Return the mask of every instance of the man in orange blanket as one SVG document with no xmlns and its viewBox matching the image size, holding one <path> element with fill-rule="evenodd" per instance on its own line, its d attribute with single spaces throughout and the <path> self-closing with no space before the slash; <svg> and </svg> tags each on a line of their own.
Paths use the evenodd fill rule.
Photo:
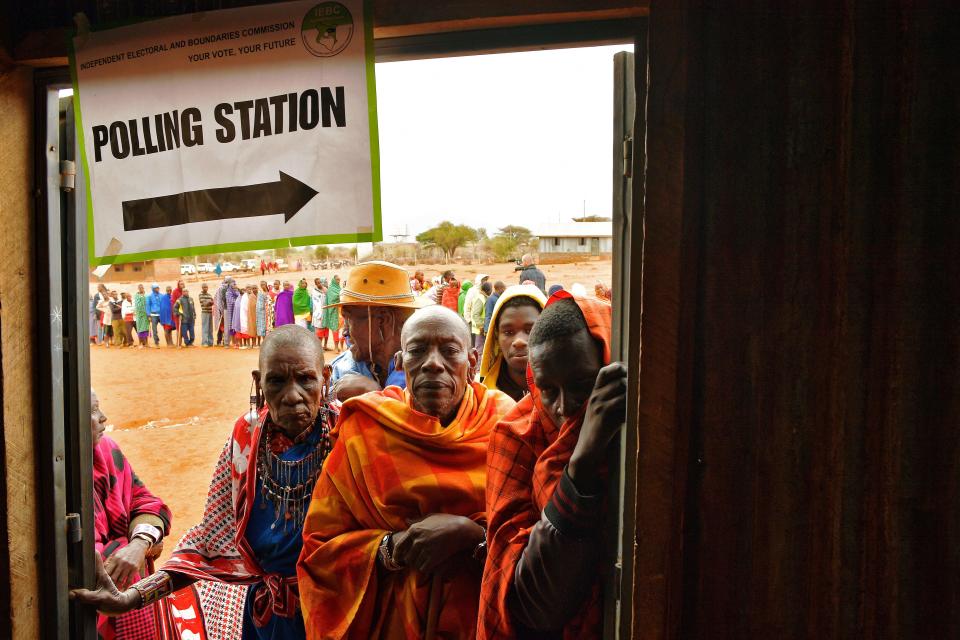
<svg viewBox="0 0 960 640">
<path fill-rule="evenodd" d="M 405 372 L 407 391 L 392 386 L 345 401 L 335 431 L 336 440 L 314 492 L 304 527 L 304 543 L 298 566 L 301 606 L 309 639 L 367 639 L 474 638 L 486 539 L 485 497 L 487 444 L 492 428 L 513 406 L 513 401 L 503 393 L 472 382 L 479 358 L 464 323 L 454 312 L 440 305 L 417 310 L 403 326 L 399 367 Z"/>
<path fill-rule="evenodd" d="M 489 523 L 489 553 L 483 578 L 478 637 L 486 640 L 534 637 L 577 639 L 602 637 L 599 575 L 604 516 L 604 468 L 608 447 L 622 425 L 626 403 L 626 370 L 621 363 L 610 364 L 611 305 L 594 298 L 575 297 L 562 289 L 550 298 L 529 337 L 528 383 L 530 391 L 493 431 L 488 459 L 487 512 Z"/>
</svg>

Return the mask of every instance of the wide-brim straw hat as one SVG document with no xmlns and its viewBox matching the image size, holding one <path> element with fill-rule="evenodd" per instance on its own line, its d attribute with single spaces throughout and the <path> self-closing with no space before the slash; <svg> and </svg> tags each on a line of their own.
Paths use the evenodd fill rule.
<svg viewBox="0 0 960 640">
<path fill-rule="evenodd" d="M 410 286 L 410 278 L 405 269 L 397 265 L 383 261 L 371 261 L 355 265 L 351 270 L 346 281 L 350 285 L 341 287 L 339 302 L 323 308 L 339 307 L 351 305 L 360 306 L 380 306 L 401 307 L 415 309 L 430 305 L 432 301 L 415 296 Z"/>
</svg>

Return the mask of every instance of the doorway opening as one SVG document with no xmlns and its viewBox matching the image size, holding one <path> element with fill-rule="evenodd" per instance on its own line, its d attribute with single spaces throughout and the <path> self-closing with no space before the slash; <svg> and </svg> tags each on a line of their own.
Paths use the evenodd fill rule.
<svg viewBox="0 0 960 640">
<path fill-rule="evenodd" d="M 483 271 L 513 284 L 515 260 L 525 251 L 539 256 L 548 280 L 594 293 L 596 283 L 613 290 L 615 335 L 621 359 L 638 365 L 628 350 L 639 334 L 629 330 L 631 244 L 640 236 L 632 221 L 635 110 L 633 35 L 638 32 L 635 21 L 581 42 L 569 39 L 568 30 L 493 31 L 464 51 L 465 37 L 399 38 L 377 43 L 379 92 L 384 210 L 384 243 L 371 247 L 318 247 L 276 255 L 225 255 L 185 261 L 168 274 L 162 265 L 117 265 L 97 276 L 87 266 L 83 181 L 77 168 L 68 80 L 63 69 L 38 74 L 38 146 L 38 175 L 46 176 L 39 273 L 51 282 L 49 298 L 38 302 L 48 314 L 62 314 L 45 335 L 43 376 L 51 391 L 41 402 L 46 431 L 41 436 L 41 455 L 54 463 L 41 468 L 43 517 L 51 524 L 66 519 L 71 534 L 62 538 L 55 527 L 44 527 L 53 553 L 43 559 L 45 572 L 56 577 L 46 588 L 51 615 L 44 617 L 51 636 L 92 637 L 91 616 L 65 602 L 66 586 L 92 582 L 92 528 L 90 434 L 86 428 L 91 384 L 97 390 L 118 441 L 143 481 L 173 508 L 175 526 L 164 554 L 168 555 L 180 533 L 199 519 L 212 467 L 234 421 L 249 402 L 249 371 L 256 367 L 256 350 L 125 349 L 90 344 L 94 314 L 90 298 L 100 283 L 131 294 L 139 283 L 173 284 L 179 279 L 196 288 L 219 281 L 197 267 L 215 260 L 238 268 L 238 281 L 260 281 L 264 273 L 240 271 L 244 261 L 279 261 L 281 279 L 342 276 L 357 259 L 379 258 L 438 273 L 450 267 L 461 270 L 465 279 Z M 490 146 L 491 136 L 455 106 L 429 151 L 436 164 L 396 179 L 389 166 L 410 164 L 409 118 L 392 112 L 389 104 L 403 105 L 402 91 L 410 89 L 410 78 L 394 70 L 421 65 L 424 82 L 442 66 L 514 56 L 563 55 L 590 52 L 588 48 L 459 58 L 450 56 L 577 44 L 608 44 L 613 40 L 627 44 L 604 48 L 606 81 L 603 151 L 592 148 L 590 159 L 606 173 L 605 197 L 590 197 L 590 216 L 569 177 L 555 178 L 554 193 L 547 208 L 534 204 L 548 193 L 551 160 L 572 156 L 577 118 L 567 116 L 567 128 L 557 121 L 538 139 L 520 121 L 510 136 L 530 135 L 530 151 L 519 160 L 514 152 L 479 154 Z M 628 583 L 630 520 L 631 455 L 637 439 L 627 429 L 613 464 L 621 471 L 613 479 L 621 518 L 610 524 L 611 567 L 605 623 L 607 637 L 614 637 L 630 623 L 617 604 L 623 585 Z M 419 242 L 405 242 L 445 221 L 485 231 L 449 256 Z M 467 190 L 504 193 L 505 182 L 519 195 L 503 216 L 473 205 L 460 214 L 442 206 L 444 201 L 488 202 Z M 609 239 L 590 235 L 547 240 L 556 213 L 557 225 L 609 223 Z M 501 99 L 494 70 L 484 84 L 490 122 L 510 118 L 511 103 Z M 543 101 L 541 123 L 564 113 L 560 104 Z M 572 247 L 573 259 L 546 250 L 550 247 Z M 391 192 L 400 193 L 395 220 L 390 218 Z M 424 130 L 442 128 L 434 117 L 419 122 Z M 429 190 L 431 182 L 454 186 L 454 191 Z M 577 164 L 568 158 L 561 166 L 575 175 Z M 468 82 L 478 71 L 454 71 Z M 483 164 L 497 170 L 495 176 L 484 175 Z M 555 61 L 570 74 L 569 59 Z M 612 247 L 605 259 L 604 242 Z"/>
</svg>

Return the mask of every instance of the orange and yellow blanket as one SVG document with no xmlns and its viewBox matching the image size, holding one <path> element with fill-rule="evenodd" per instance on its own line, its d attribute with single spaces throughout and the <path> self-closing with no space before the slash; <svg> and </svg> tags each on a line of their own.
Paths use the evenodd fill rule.
<svg viewBox="0 0 960 640">
<path fill-rule="evenodd" d="M 490 431 L 515 402 L 503 393 L 472 382 L 452 423 L 443 428 L 437 419 L 413 410 L 408 392 L 393 387 L 354 398 L 344 403 L 335 432 L 336 442 L 316 486 L 304 526 L 304 543 L 298 566 L 301 604 L 309 639 L 400 639 L 424 637 L 432 577 L 411 569 L 390 573 L 381 568 L 377 560 L 378 547 L 385 534 L 406 529 L 411 521 L 436 513 L 461 514 L 485 525 L 486 452 Z M 444 580 L 437 637 L 472 639 L 475 635 L 482 565 L 466 556 Z"/>
</svg>

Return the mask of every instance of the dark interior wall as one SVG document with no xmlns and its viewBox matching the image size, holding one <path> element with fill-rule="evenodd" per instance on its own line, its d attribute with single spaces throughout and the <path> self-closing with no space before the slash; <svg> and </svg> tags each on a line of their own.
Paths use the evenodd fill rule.
<svg viewBox="0 0 960 640">
<path fill-rule="evenodd" d="M 649 123 L 638 522 L 640 547 L 635 628 L 642 637 L 725 638 L 960 638 L 960 339 L 960 273 L 960 10 L 935 3 L 813 3 L 713 2 L 704 12 L 682 3 L 654 1 L 651 6 Z"/>
<path fill-rule="evenodd" d="M 450 2 L 437 2 L 429 0 L 366 0 L 372 8 L 375 39 L 490 29 L 577 22 L 628 20 L 647 14 L 647 0 L 524 0 L 520 2 L 509 0 L 458 0 Z M 286 0 L 33 0 L 29 2 L 0 3 L 0 44 L 7 46 L 15 60 L 37 66 L 65 66 L 69 39 L 74 30 L 74 15 L 83 12 L 94 29 L 141 20 L 181 14 L 280 2 Z M 455 49 L 466 50 L 470 48 L 471 42 L 454 42 Z M 575 29 L 570 42 L 578 40 Z"/>
</svg>

